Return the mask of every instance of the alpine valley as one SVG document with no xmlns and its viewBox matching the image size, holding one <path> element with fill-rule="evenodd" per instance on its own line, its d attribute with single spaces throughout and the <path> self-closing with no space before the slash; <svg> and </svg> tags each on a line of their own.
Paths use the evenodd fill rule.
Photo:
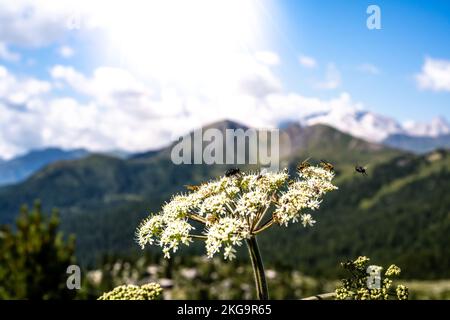
<svg viewBox="0 0 450 320">
<path fill-rule="evenodd" d="M 316 276 L 337 277 L 339 262 L 366 254 L 380 263 L 396 263 L 401 266 L 404 277 L 436 279 L 450 277 L 450 249 L 447 244 L 450 231 L 450 151 L 442 149 L 417 154 L 373 141 L 369 142 L 324 124 L 301 125 L 297 122 L 284 123 L 280 132 L 281 146 L 281 167 L 289 167 L 289 172 L 294 173 L 296 164 L 310 156 L 313 163 L 325 159 L 335 165 L 338 190 L 330 194 L 315 217 L 317 224 L 312 228 L 306 229 L 296 224 L 290 226 L 286 232 L 280 232 L 275 228 L 259 238 L 266 264 L 278 268 L 294 269 Z M 38 198 L 47 212 L 56 207 L 60 211 L 63 232 L 76 234 L 78 259 L 85 266 L 92 265 L 106 254 L 132 254 L 140 250 L 134 242 L 134 233 L 141 219 L 157 209 L 176 192 L 186 191 L 184 185 L 198 183 L 224 174 L 227 165 L 174 165 L 170 158 L 171 144 L 165 148 L 124 158 L 102 154 L 93 154 L 53 162 L 38 170 L 24 181 L 0 188 L 0 223 L 12 223 L 23 204 L 31 205 Z M 206 127 L 222 130 L 247 127 L 233 121 L 220 121 Z M 179 249 L 178 255 L 203 254 L 204 249 L 195 245 Z M 355 165 L 367 166 L 368 176 L 357 175 L 354 170 Z M 243 170 L 255 168 L 242 166 Z M 361 115 L 360 120 L 369 115 Z"/>
</svg>

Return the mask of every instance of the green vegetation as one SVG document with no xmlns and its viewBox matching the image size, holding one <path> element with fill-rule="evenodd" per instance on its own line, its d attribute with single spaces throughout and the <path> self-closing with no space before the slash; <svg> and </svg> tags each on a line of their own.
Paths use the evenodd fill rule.
<svg viewBox="0 0 450 320">
<path fill-rule="evenodd" d="M 238 260 L 226 261 L 218 257 L 211 259 L 199 256 L 190 257 L 175 256 L 170 260 L 161 258 L 156 260 L 154 256 L 146 255 L 136 259 L 122 259 L 117 257 L 108 259 L 99 269 L 89 271 L 86 282 L 83 286 L 85 291 L 90 294 L 85 298 L 95 299 L 105 291 L 109 291 L 124 283 L 132 283 L 138 286 L 148 283 L 158 283 L 163 288 L 161 299 L 190 299 L 194 300 L 201 299 L 255 299 L 256 297 L 253 285 L 253 273 L 251 265 L 247 262 Z M 279 271 L 268 268 L 266 272 L 271 299 L 298 299 L 322 292 L 333 291 L 338 283 L 334 281 L 324 281 L 307 276 L 297 271 Z"/>
<path fill-rule="evenodd" d="M 446 300 L 450 300 L 450 280 L 439 280 L 429 281 L 411 280 L 409 281 L 401 281 L 409 288 L 410 294 L 410 299 L 419 299 Z"/>
<path fill-rule="evenodd" d="M 66 286 L 66 271 L 68 266 L 74 264 L 74 239 L 64 240 L 62 234 L 57 231 L 59 222 L 56 212 L 48 218 L 42 213 L 39 203 L 31 211 L 26 208 L 22 209 L 16 223 L 16 230 L 3 226 L 0 230 L 0 299 L 70 299 L 74 297 L 75 291 L 68 290 Z"/>
<path fill-rule="evenodd" d="M 302 230 L 298 228 L 289 228 L 288 233 L 272 230 L 260 240 L 264 255 L 272 254 L 272 261 L 279 267 L 291 268 L 296 267 L 308 272 L 312 275 L 333 278 L 341 274 L 338 268 L 339 261 L 361 255 L 367 255 L 383 264 L 394 263 L 402 266 L 404 270 L 401 277 L 420 279 L 445 279 L 450 277 L 450 248 L 448 244 L 450 229 L 450 183 L 450 153 L 446 151 L 438 151 L 424 156 L 403 155 L 378 165 L 369 167 L 369 177 L 353 175 L 352 179 L 344 179 L 337 192 L 331 194 L 324 202 L 314 230 Z M 292 254 L 292 248 L 296 248 L 296 254 Z"/>
<path fill-rule="evenodd" d="M 104 294 L 97 299 L 100 300 L 155 300 L 161 294 L 162 290 L 159 284 L 151 283 L 140 286 L 132 285 L 123 285 L 115 288 L 111 291 Z"/>
<path fill-rule="evenodd" d="M 336 299 L 341 300 L 387 300 L 392 299 L 407 300 L 409 295 L 408 288 L 403 285 L 397 285 L 394 289 L 393 282 L 389 277 L 400 275 L 401 269 L 395 265 L 391 265 L 382 273 L 384 267 L 369 264 L 370 259 L 364 256 L 361 256 L 353 261 L 348 261 L 340 264 L 349 272 L 349 277 L 341 280 L 342 284 L 335 291 Z"/>
<path fill-rule="evenodd" d="M 21 203 L 31 204 L 39 198 L 45 206 L 44 210 L 58 208 L 61 214 L 61 227 L 64 232 L 77 234 L 77 257 L 84 266 L 94 266 L 103 254 L 136 254 L 139 250 L 133 240 L 136 227 L 149 212 L 158 210 L 163 202 L 169 200 L 171 195 L 183 190 L 185 184 L 195 184 L 223 174 L 228 167 L 224 165 L 174 165 L 170 159 L 170 147 L 128 160 L 123 160 L 101 155 L 95 155 L 79 160 L 58 162 L 43 169 L 21 184 L 0 188 L 0 223 L 12 223 Z M 394 150 L 371 144 L 342 133 L 332 128 L 320 125 L 303 128 L 297 125 L 292 125 L 284 130 L 281 135 L 282 166 L 289 166 L 292 173 L 297 162 L 313 154 L 318 159 L 324 158 L 337 165 L 337 181 L 348 176 L 341 174 L 346 171 L 352 172 L 353 163 L 381 162 L 401 153 Z M 221 130 L 241 126 L 232 122 L 224 122 L 213 125 Z M 202 249 L 193 247 L 194 252 L 203 253 Z M 248 171 L 249 166 L 241 168 Z"/>
<path fill-rule="evenodd" d="M 297 163 L 312 155 L 312 163 L 324 159 L 334 164 L 336 169 L 338 190 L 325 199 L 317 216 L 317 224 L 310 231 L 293 224 L 281 233 L 279 228 L 274 228 L 258 238 L 266 267 L 280 273 L 299 272 L 317 278 L 339 279 L 343 275 L 338 263 L 365 254 L 381 264 L 394 263 L 403 267 L 403 279 L 450 279 L 450 248 L 447 243 L 450 232 L 450 152 L 442 150 L 419 156 L 401 152 L 365 142 L 325 126 L 303 128 L 294 125 L 285 129 L 281 137 L 289 136 L 291 145 L 283 148 L 282 166 L 287 165 L 292 173 Z M 77 234 L 77 256 L 83 265 L 94 268 L 104 254 L 137 256 L 140 251 L 134 240 L 135 230 L 141 220 L 151 211 L 155 211 L 175 193 L 181 191 L 184 184 L 195 184 L 223 174 L 227 166 L 186 165 L 174 166 L 170 160 L 168 148 L 129 160 L 122 160 L 104 156 L 92 156 L 85 159 L 58 163 L 47 167 L 23 183 L 13 186 L 0 188 L 0 219 L 2 223 L 13 223 L 19 204 L 30 203 L 40 198 L 46 206 L 45 211 L 57 206 L 61 213 L 61 227 L 64 232 Z M 176 253 L 182 258 L 206 253 L 203 248 L 194 244 Z M 359 175 L 353 171 L 356 164 L 368 166 L 368 176 Z M 237 251 L 238 258 L 245 259 L 246 251 Z M 150 248 L 147 253 L 155 255 L 158 249 Z M 95 296 L 113 287 L 105 288 Z M 316 290 L 310 294 L 324 291 Z"/>
<path fill-rule="evenodd" d="M 253 277 L 252 267 L 247 262 L 238 260 L 226 261 L 218 257 L 211 259 L 196 256 L 191 257 L 176 256 L 169 260 L 146 255 L 135 260 L 120 259 L 116 257 L 105 263 L 101 269 L 93 270 L 89 272 L 87 285 L 91 288 L 91 298 L 95 299 L 101 294 L 100 287 L 105 291 L 109 291 L 123 283 L 133 283 L 138 286 L 148 283 L 159 283 L 163 289 L 161 299 L 190 299 L 194 300 L 239 299 L 255 299 L 256 295 L 252 285 Z M 266 272 L 271 299 L 302 299 L 317 300 L 317 293 L 334 292 L 330 294 L 320 295 L 330 300 L 335 298 L 334 290 L 342 285 L 342 280 L 327 280 L 310 277 L 296 270 L 284 271 L 267 268 Z M 397 285 L 413 286 L 409 289 L 411 298 L 428 299 L 432 297 L 444 298 L 449 291 L 448 281 L 442 283 L 433 281 L 424 282 L 416 281 L 402 281 L 398 283 L 394 280 L 391 286 L 395 295 Z M 382 281 L 386 278 L 382 272 Z M 362 277 L 366 278 L 367 274 L 363 273 Z M 349 273 L 344 273 L 347 278 Z"/>
</svg>

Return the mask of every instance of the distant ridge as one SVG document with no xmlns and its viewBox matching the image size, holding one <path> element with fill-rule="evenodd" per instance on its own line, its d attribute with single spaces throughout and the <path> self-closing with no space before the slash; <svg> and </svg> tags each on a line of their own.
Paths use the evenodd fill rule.
<svg viewBox="0 0 450 320">
<path fill-rule="evenodd" d="M 411 151 L 417 153 L 425 153 L 440 148 L 450 149 L 450 134 L 442 135 L 435 137 L 427 137 L 415 136 L 400 134 L 392 135 L 383 140 L 383 144 L 396 148 L 404 150 Z"/>
<path fill-rule="evenodd" d="M 446 147 L 448 144 L 448 136 L 450 133 L 450 125 L 444 116 L 437 116 L 428 122 L 424 122 L 408 121 L 404 123 L 399 123 L 396 119 L 365 110 L 360 110 L 352 108 L 334 108 L 329 110 L 308 114 L 299 118 L 300 124 L 308 126 L 318 124 L 323 124 L 331 126 L 339 130 L 368 141 L 381 143 L 385 143 L 390 146 L 397 147 L 410 151 L 417 152 L 427 152 L 440 147 Z M 415 148 L 414 143 L 419 143 L 420 148 Z M 284 121 L 279 126 L 285 126 Z"/>
<path fill-rule="evenodd" d="M 3 160 L 0 160 L 0 185 L 17 183 L 24 180 L 32 174 L 46 165 L 56 161 L 65 160 L 78 159 L 87 155 L 89 152 L 83 149 L 67 150 L 56 148 L 45 148 L 47 149 L 33 150 L 23 155 L 7 161 Z"/>
</svg>

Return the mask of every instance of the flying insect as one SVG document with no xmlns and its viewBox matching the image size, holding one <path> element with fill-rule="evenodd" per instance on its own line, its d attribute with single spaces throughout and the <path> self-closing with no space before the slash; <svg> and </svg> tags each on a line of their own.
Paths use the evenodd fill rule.
<svg viewBox="0 0 450 320">
<path fill-rule="evenodd" d="M 364 166 L 365 167 L 357 165 L 355 167 L 355 172 L 359 173 L 363 175 L 366 175 L 367 177 L 367 168 L 368 167 Z"/>
</svg>

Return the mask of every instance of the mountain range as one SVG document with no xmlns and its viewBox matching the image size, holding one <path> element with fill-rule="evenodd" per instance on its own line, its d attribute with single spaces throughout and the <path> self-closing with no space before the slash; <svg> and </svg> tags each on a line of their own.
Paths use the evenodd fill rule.
<svg viewBox="0 0 450 320">
<path fill-rule="evenodd" d="M 0 159 L 0 186 L 18 183 L 26 179 L 34 173 L 46 166 L 52 163 L 60 161 L 79 159 L 94 153 L 84 149 L 78 149 L 66 150 L 54 147 L 34 150 L 9 160 Z M 108 152 L 102 152 L 101 154 L 107 155 L 118 158 L 124 159 L 130 156 L 130 153 L 119 150 L 113 150 Z"/>
<path fill-rule="evenodd" d="M 296 224 L 284 230 L 277 228 L 260 237 L 267 264 L 283 268 L 293 268 L 318 275 L 334 277 L 340 261 L 362 254 L 376 258 L 378 263 L 398 263 L 404 270 L 405 276 L 419 278 L 444 278 L 450 276 L 450 255 L 448 241 L 450 230 L 449 205 L 450 151 L 439 150 L 421 155 L 416 155 L 377 143 L 366 141 L 325 125 L 302 126 L 295 122 L 285 125 L 281 131 L 281 163 L 293 173 L 298 162 L 310 156 L 313 163 L 325 158 L 336 166 L 336 183 L 340 189 L 327 196 L 317 216 L 315 228 L 306 229 Z M 176 192 L 185 191 L 184 185 L 197 183 L 222 175 L 229 166 L 223 165 L 174 165 L 169 157 L 172 144 L 163 149 L 122 159 L 106 155 L 91 154 L 83 158 L 55 162 L 44 167 L 23 182 L 0 188 L 0 223 L 12 223 L 22 203 L 31 205 L 34 200 L 40 199 L 45 210 L 56 207 L 60 210 L 63 232 L 77 234 L 77 255 L 83 265 L 91 265 L 104 254 L 130 254 L 139 250 L 133 239 L 135 230 L 141 219 L 156 210 Z M 224 131 L 228 128 L 246 128 L 240 124 L 230 121 L 222 121 L 208 126 Z M 194 245 L 179 251 L 181 255 L 203 253 L 203 249 Z M 367 165 L 368 176 L 357 175 L 353 169 L 356 164 Z M 251 166 L 240 166 L 244 171 Z"/>
<path fill-rule="evenodd" d="M 426 153 L 439 148 L 450 149 L 450 134 L 440 135 L 435 137 L 425 136 L 414 136 L 402 134 L 393 134 L 383 140 L 383 144 L 393 147 L 418 153 Z"/>
<path fill-rule="evenodd" d="M 438 117 L 434 118 L 428 123 L 409 121 L 402 124 L 392 118 L 368 111 L 348 108 L 334 108 L 326 111 L 310 114 L 301 118 L 299 122 L 305 125 L 324 124 L 329 125 L 339 130 L 368 141 L 381 143 L 398 148 L 414 152 L 427 152 L 439 147 L 448 147 L 450 144 L 450 126 L 444 117 Z M 417 142 L 419 146 L 415 146 Z"/>
<path fill-rule="evenodd" d="M 279 128 L 283 130 L 285 126 L 296 124 L 303 126 L 313 126 L 319 124 L 327 125 L 358 138 L 371 142 L 382 144 L 397 149 L 418 153 L 425 153 L 440 148 L 450 149 L 450 125 L 444 117 L 435 117 L 429 123 L 408 121 L 403 124 L 392 118 L 369 111 L 355 108 L 334 107 L 320 112 L 312 112 L 302 116 L 294 121 L 284 121 L 279 124 Z M 62 160 L 78 159 L 94 152 L 82 149 L 74 150 L 65 150 L 57 148 L 49 148 L 38 150 L 32 150 L 28 153 L 9 160 L 2 160 L 0 154 L 0 185 L 14 184 L 22 181 L 38 170 L 51 163 Z M 123 159 L 130 157 L 135 159 L 144 158 L 157 154 L 162 150 L 153 150 L 134 154 L 120 150 L 101 153 Z"/>
<path fill-rule="evenodd" d="M 38 170 L 51 163 L 62 160 L 68 160 L 81 158 L 87 155 L 89 152 L 83 149 L 69 150 L 64 150 L 57 148 L 46 148 L 48 149 L 34 150 L 24 155 L 19 156 L 10 160 L 0 160 L 0 185 L 3 185 L 16 183 L 25 179 Z"/>
</svg>

